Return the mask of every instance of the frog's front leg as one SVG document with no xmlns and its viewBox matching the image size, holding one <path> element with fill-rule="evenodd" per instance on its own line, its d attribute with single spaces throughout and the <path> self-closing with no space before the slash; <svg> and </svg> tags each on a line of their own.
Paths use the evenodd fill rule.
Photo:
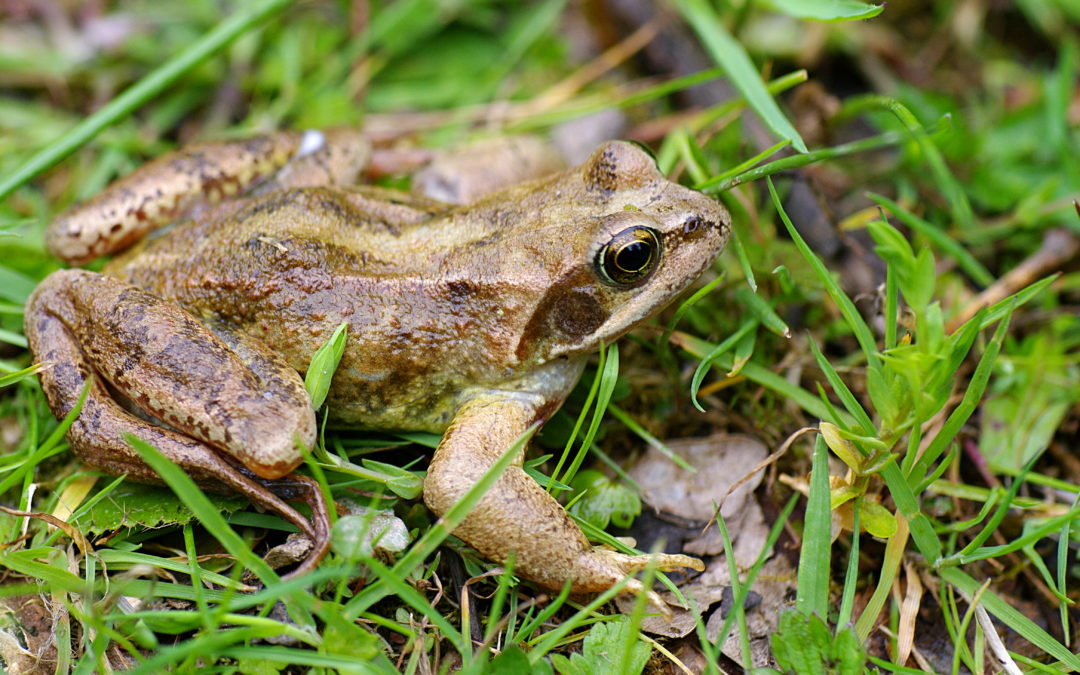
<svg viewBox="0 0 1080 675">
<path fill-rule="evenodd" d="M 324 131 L 280 132 L 238 140 L 192 144 L 147 163 L 115 182 L 96 196 L 70 209 L 51 224 L 46 234 L 46 244 L 51 252 L 71 264 L 81 264 L 100 256 L 123 249 L 155 229 L 257 187 L 261 190 L 285 188 L 354 184 L 370 156 L 369 142 L 359 131 L 341 128 Z"/>
<path fill-rule="evenodd" d="M 74 452 L 90 465 L 143 482 L 160 483 L 160 479 L 128 444 L 128 433 L 149 442 L 206 489 L 242 495 L 258 505 L 278 513 L 298 527 L 315 544 L 312 553 L 293 574 L 301 574 L 315 566 L 329 547 L 329 524 L 326 505 L 318 485 L 308 478 L 290 473 L 301 460 L 296 443 L 311 444 L 315 437 L 314 414 L 297 372 L 254 343 L 231 347 L 179 308 L 116 279 L 83 270 L 63 270 L 50 275 L 33 293 L 27 307 L 25 327 L 32 351 L 44 368 L 41 375 L 42 386 L 53 412 L 62 417 L 71 411 L 89 380 L 90 386 L 85 404 L 67 434 Z M 170 426 L 166 429 L 127 412 L 113 397 L 114 390 L 147 415 Z M 313 510 L 309 521 L 285 501 L 302 500 Z"/>
<path fill-rule="evenodd" d="M 564 509 L 522 469 L 522 452 L 454 532 L 486 557 L 501 563 L 513 554 L 516 573 L 549 588 L 560 590 L 569 579 L 573 593 L 603 592 L 627 576 L 653 563 L 660 569 L 686 567 L 703 570 L 701 561 L 684 555 L 659 554 L 634 556 L 592 546 Z M 477 396 L 464 405 L 445 434 L 431 462 L 424 485 L 424 501 L 436 514 L 444 514 L 530 425 L 542 417 L 545 406 L 543 398 L 515 392 L 500 392 Z M 656 593 L 647 591 L 651 603 L 664 612 L 667 608 Z M 632 579 L 624 588 L 630 593 L 644 590 L 641 582 Z"/>
</svg>

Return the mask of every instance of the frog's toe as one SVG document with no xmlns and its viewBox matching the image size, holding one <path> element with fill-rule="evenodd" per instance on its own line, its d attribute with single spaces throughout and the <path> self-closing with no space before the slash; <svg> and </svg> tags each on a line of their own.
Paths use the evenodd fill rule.
<svg viewBox="0 0 1080 675">
<path fill-rule="evenodd" d="M 668 571 L 687 568 L 701 572 L 705 569 L 703 562 L 696 558 L 680 554 L 673 554 L 657 553 L 638 555 L 629 555 L 599 547 L 593 550 L 593 555 L 599 556 L 611 559 L 614 564 L 628 574 L 643 570 L 651 566 L 657 570 Z"/>
</svg>

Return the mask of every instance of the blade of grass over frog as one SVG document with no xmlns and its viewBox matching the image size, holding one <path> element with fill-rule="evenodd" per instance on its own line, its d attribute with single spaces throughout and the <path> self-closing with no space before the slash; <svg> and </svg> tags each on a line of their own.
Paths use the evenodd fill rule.
<svg viewBox="0 0 1080 675">
<path fill-rule="evenodd" d="M 6 387 L 26 379 L 34 377 L 41 369 L 40 364 L 36 364 L 14 372 L 7 373 L 0 377 L 0 387 Z"/>
<path fill-rule="evenodd" d="M 838 158 L 899 144 L 907 138 L 906 134 L 900 132 L 892 131 L 835 146 L 817 149 L 806 153 L 784 157 L 737 175 L 727 177 L 719 176 L 694 187 L 709 194 L 723 192 L 741 184 L 747 183 L 782 172 L 831 159 Z"/>
<path fill-rule="evenodd" d="M 692 472 L 696 472 L 695 468 L 689 464 L 681 457 L 672 452 L 668 446 L 651 434 L 627 413 L 613 403 L 609 403 L 607 409 L 612 415 L 650 446 L 656 449 L 682 469 Z"/>
<path fill-rule="evenodd" d="M 860 346 L 867 360 L 868 368 L 880 376 L 881 364 L 874 338 L 868 326 L 852 302 L 840 288 L 824 264 L 813 252 L 794 226 L 784 210 L 771 178 L 767 182 L 773 203 L 796 247 L 813 269 L 829 295 L 837 306 Z"/>
<path fill-rule="evenodd" d="M 869 416 L 831 364 L 820 350 L 812 336 L 808 336 L 808 344 L 819 366 L 833 390 L 848 411 L 856 420 L 864 435 L 877 435 L 877 430 Z"/>
<path fill-rule="evenodd" d="M 808 498 L 798 568 L 798 582 L 795 606 L 796 610 L 807 616 L 816 615 L 824 619 L 828 616 L 828 600 L 831 551 L 831 525 L 830 492 L 828 473 L 828 449 L 822 436 L 818 435 L 815 440 Z"/>
<path fill-rule="evenodd" d="M 789 139 L 797 152 L 806 153 L 807 149 L 801 137 L 784 115 L 775 101 L 769 94 L 755 65 L 740 44 L 732 37 L 706 0 L 675 0 L 674 5 L 694 30 L 710 55 L 724 70 L 733 85 L 772 131 L 782 139 Z"/>
<path fill-rule="evenodd" d="M 733 588 L 734 596 L 731 607 L 743 607 L 757 577 L 764 565 L 772 555 L 772 552 L 800 498 L 798 494 L 793 494 L 789 499 L 773 524 L 755 562 L 751 565 L 737 591 Z M 710 644 L 718 650 L 723 644 L 734 620 L 734 613 L 729 611 L 716 639 L 702 641 Z M 729 560 L 735 560 L 734 556 L 729 556 Z M 732 574 L 731 579 L 739 578 Z"/>
<path fill-rule="evenodd" d="M 571 517 L 577 524 L 589 540 L 616 551 L 630 555 L 643 555 L 642 551 L 626 544 L 622 539 L 571 513 Z M 655 578 L 674 594 L 679 602 L 685 603 L 685 598 L 682 592 L 670 579 L 664 572 L 655 572 Z"/>
<path fill-rule="evenodd" d="M 236 38 L 281 11 L 290 4 L 290 0 L 259 0 L 241 5 L 216 27 L 79 123 L 55 142 L 50 144 L 33 156 L 0 183 L 0 200 L 4 199 L 16 189 L 84 145 L 104 129 L 128 115 L 138 107 L 163 91 L 183 75 L 223 49 Z"/>
<path fill-rule="evenodd" d="M 1060 661 L 1074 671 L 1080 671 L 1080 656 L 1075 655 L 1068 649 L 1007 602 L 991 591 L 986 591 L 982 597 L 982 604 L 988 612 L 1022 637 Z M 954 586 L 969 598 L 979 591 L 980 585 L 975 579 L 957 567 L 947 567 L 938 571 L 942 580 Z"/>
<path fill-rule="evenodd" d="M 439 628 L 459 653 L 463 660 L 463 667 L 467 666 L 472 656 L 470 641 L 466 640 L 462 633 L 456 629 L 440 611 L 431 605 L 430 601 L 405 580 L 408 574 L 399 574 L 372 558 L 364 562 L 387 588 L 402 601 Z"/>
<path fill-rule="evenodd" d="M 589 426 L 577 452 L 564 473 L 559 479 L 562 483 L 571 484 L 589 449 L 592 444 L 608 406 L 617 381 L 619 369 L 619 354 L 617 342 L 607 346 L 606 353 L 599 377 L 599 387 Z M 572 441 L 576 436 L 570 436 Z"/>
<path fill-rule="evenodd" d="M 738 288 L 735 293 L 736 299 L 757 318 L 764 327 L 777 335 L 787 338 L 791 337 L 790 329 L 787 325 L 776 313 L 771 305 L 763 298 L 747 288 Z"/>
<path fill-rule="evenodd" d="M 473 486 L 468 489 L 461 499 L 448 510 L 399 560 L 390 571 L 400 578 L 406 577 L 428 557 L 464 519 L 516 458 L 536 431 L 538 425 L 533 425 L 509 446 Z M 346 604 L 342 613 L 345 618 L 352 620 L 391 592 L 381 580 L 377 580 L 362 591 Z"/>
<path fill-rule="evenodd" d="M 312 405 L 315 410 L 321 408 L 329 391 L 332 379 L 344 352 L 349 324 L 343 321 L 334 331 L 328 340 L 321 345 L 312 356 L 304 381 L 305 387 L 311 399 Z"/>
<path fill-rule="evenodd" d="M 848 564 L 846 569 L 840 605 L 837 617 L 836 626 L 841 629 L 849 625 L 852 618 L 855 592 L 858 584 L 859 568 L 860 526 L 859 507 L 863 498 L 859 497 L 854 501 L 853 510 L 853 519 L 850 549 L 848 555 Z"/>
<path fill-rule="evenodd" d="M 226 522 L 222 515 L 188 476 L 179 467 L 169 460 L 159 450 L 142 440 L 129 434 L 125 437 L 127 441 L 139 455 L 162 479 L 192 511 L 203 525 L 237 561 L 251 571 L 266 585 L 280 584 L 281 580 L 266 562 L 252 552 L 247 544 Z"/>
<path fill-rule="evenodd" d="M 798 18 L 829 22 L 834 22 L 869 19 L 875 17 L 883 11 L 885 4 L 875 5 L 869 4 L 855 0 L 766 0 L 762 3 L 784 14 Z"/>
<path fill-rule="evenodd" d="M 1012 312 L 1011 306 L 996 329 L 993 337 L 987 345 L 959 404 L 952 412 L 933 440 L 915 463 L 908 475 L 909 485 L 919 485 L 934 464 L 956 437 L 960 430 L 974 412 L 981 400 L 1008 329 Z"/>
<path fill-rule="evenodd" d="M 891 199 L 872 192 L 867 192 L 866 196 L 879 205 L 887 209 L 912 230 L 924 236 L 943 252 L 955 260 L 958 265 L 977 283 L 983 286 L 987 286 L 993 283 L 995 278 L 966 248 L 951 237 L 939 227 L 919 217 L 907 210 Z"/>
<path fill-rule="evenodd" d="M 599 360 L 596 374 L 591 385 L 584 404 L 575 422 L 571 433 L 551 475 L 553 479 L 558 475 L 567 459 L 584 423 L 586 417 L 600 390 L 601 384 L 606 366 L 607 350 L 601 342 L 599 353 Z M 556 488 L 553 481 L 548 483 L 547 492 L 551 495 Z M 559 481 L 563 484 L 569 484 L 565 481 Z"/>
<path fill-rule="evenodd" d="M 880 574 L 874 591 L 855 624 L 855 629 L 860 642 L 865 642 L 875 624 L 890 593 L 906 548 L 909 535 L 907 520 L 898 514 L 897 522 L 898 530 L 887 542 L 883 560 L 880 566 Z"/>
<path fill-rule="evenodd" d="M 704 408 L 696 398 L 702 382 L 714 363 L 721 363 L 722 367 L 730 370 L 735 364 L 734 357 L 729 353 L 738 343 L 741 338 L 755 330 L 760 322 L 754 318 L 746 318 L 739 329 L 713 348 L 709 353 L 704 356 L 693 374 L 690 390 L 692 402 L 699 411 L 705 412 Z M 721 360 L 727 357 L 726 364 Z"/>
</svg>

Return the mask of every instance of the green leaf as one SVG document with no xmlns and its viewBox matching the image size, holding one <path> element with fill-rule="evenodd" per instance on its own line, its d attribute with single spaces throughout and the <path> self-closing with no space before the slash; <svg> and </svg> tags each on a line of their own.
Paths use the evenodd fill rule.
<svg viewBox="0 0 1080 675">
<path fill-rule="evenodd" d="M 641 512 L 641 501 L 637 494 L 625 485 L 610 479 L 601 472 L 590 469 L 579 472 L 572 482 L 575 493 L 584 493 L 583 497 L 573 502 L 569 509 L 572 514 L 591 523 L 600 529 L 606 529 L 610 520 L 621 528 L 628 528 Z"/>
<path fill-rule="evenodd" d="M 152 528 L 170 524 L 186 524 L 194 518 L 194 514 L 175 494 L 161 487 L 125 482 L 113 490 L 108 498 L 95 503 L 78 522 L 87 534 L 98 534 L 138 525 Z M 206 498 L 218 512 L 228 514 L 243 509 L 248 503 L 246 499 L 207 494 Z"/>
<path fill-rule="evenodd" d="M 880 504 L 874 502 L 864 501 L 859 503 L 860 518 L 865 528 L 872 536 L 884 539 L 891 537 L 897 532 L 898 526 L 895 515 Z"/>
<path fill-rule="evenodd" d="M 392 510 L 365 509 L 365 513 L 342 516 L 334 523 L 331 533 L 332 549 L 350 562 L 356 563 L 373 556 L 377 550 L 383 553 L 399 553 L 405 549 L 409 542 L 409 534 L 405 523 L 394 515 Z"/>
<path fill-rule="evenodd" d="M 722 67 L 733 85 L 772 131 L 781 139 L 790 140 L 794 148 L 801 153 L 807 153 L 807 147 L 797 131 L 784 115 L 766 88 L 758 70 L 744 49 L 727 30 L 708 2 L 704 0 L 674 0 L 674 4 L 697 34 L 715 62 Z"/>
<path fill-rule="evenodd" d="M 328 393 L 333 375 L 337 368 L 344 351 L 347 336 L 348 322 L 343 322 L 335 330 L 329 339 L 317 349 L 313 356 L 305 377 L 305 386 L 312 401 L 312 405 L 316 410 L 321 407 Z"/>
<path fill-rule="evenodd" d="M 639 640 L 631 638 L 632 627 L 630 617 L 619 615 L 612 620 L 596 623 L 584 637 L 581 654 L 574 653 L 569 659 L 560 655 L 551 655 L 552 662 L 561 675 L 598 675 L 619 672 L 623 675 L 636 675 L 641 673 L 651 653 L 651 647 Z M 624 659 L 624 650 L 628 647 L 630 651 L 628 660 Z M 620 664 L 626 666 L 620 670 Z"/>
<path fill-rule="evenodd" d="M 192 511 L 202 524 L 224 547 L 233 556 L 243 565 L 254 573 L 265 584 L 270 585 L 281 582 L 279 576 L 260 558 L 252 552 L 249 546 L 227 523 L 218 509 L 214 506 L 206 495 L 182 469 L 167 458 L 157 449 L 139 438 L 128 434 L 125 439 L 136 451 L 142 459 L 177 495 Z"/>
</svg>

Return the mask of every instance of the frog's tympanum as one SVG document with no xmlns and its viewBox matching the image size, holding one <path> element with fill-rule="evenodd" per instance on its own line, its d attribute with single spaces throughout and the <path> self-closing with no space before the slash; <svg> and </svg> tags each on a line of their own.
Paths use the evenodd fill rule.
<svg viewBox="0 0 1080 675">
<path fill-rule="evenodd" d="M 579 378 L 588 355 L 660 310 L 710 266 L 728 237 L 729 215 L 714 199 L 665 180 L 648 154 L 631 143 L 609 142 L 577 168 L 500 190 L 463 207 L 353 184 L 370 153 L 358 132 L 278 133 L 246 141 L 196 145 L 150 163 L 52 224 L 47 236 L 50 250 L 73 265 L 129 247 L 97 273 L 76 269 L 56 271 L 39 286 L 28 304 L 25 327 L 52 410 L 61 417 L 72 409 L 90 379 L 88 399 L 67 435 L 76 453 L 91 466 L 149 483 L 158 479 L 125 439 L 130 433 L 153 444 L 205 488 L 241 494 L 295 523 L 316 545 L 297 573 L 314 567 L 328 547 L 327 507 L 315 482 L 293 472 L 316 439 L 316 419 L 301 378 L 314 352 L 343 321 L 349 323 L 347 345 L 326 402 L 334 425 L 442 433 L 424 484 L 424 500 L 435 513 L 444 514 L 524 431 L 552 416 Z M 522 470 L 520 455 L 454 533 L 493 561 L 515 560 L 515 572 L 555 590 L 571 580 L 574 592 L 600 592 L 648 563 L 651 556 L 631 556 L 592 546 L 556 501 Z M 687 556 L 659 554 L 651 557 L 660 568 L 702 566 Z M 287 503 L 308 502 L 314 515 L 308 520 Z"/>
</svg>

